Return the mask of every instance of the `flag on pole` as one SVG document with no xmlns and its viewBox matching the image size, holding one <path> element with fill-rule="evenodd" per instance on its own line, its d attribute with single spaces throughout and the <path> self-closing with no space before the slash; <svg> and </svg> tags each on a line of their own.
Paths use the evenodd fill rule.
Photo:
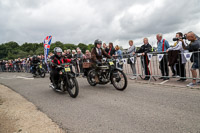
<svg viewBox="0 0 200 133">
<path fill-rule="evenodd" d="M 45 63 L 47 63 L 47 59 L 50 48 L 51 40 L 52 40 L 52 36 L 47 36 L 44 40 L 44 51 Z"/>
</svg>

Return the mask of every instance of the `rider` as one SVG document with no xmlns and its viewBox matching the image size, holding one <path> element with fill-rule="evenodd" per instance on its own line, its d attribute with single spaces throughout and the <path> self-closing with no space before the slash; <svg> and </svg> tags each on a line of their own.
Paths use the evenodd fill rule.
<svg viewBox="0 0 200 133">
<path fill-rule="evenodd" d="M 71 59 L 64 58 L 62 55 L 62 49 L 59 47 L 55 47 L 54 50 L 54 55 L 51 57 L 52 61 L 51 60 L 52 65 L 51 66 L 50 79 L 53 84 L 53 86 L 54 86 L 56 90 L 60 90 L 60 88 L 58 84 L 59 84 L 59 80 L 60 76 L 59 77 L 59 72 L 61 69 L 60 65 L 64 63 L 72 62 L 71 61 Z"/>
<path fill-rule="evenodd" d="M 103 57 L 104 56 L 108 58 L 111 58 L 111 56 L 107 54 L 105 50 L 101 48 L 103 47 L 101 47 L 102 45 L 102 40 L 101 42 L 98 38 L 97 40 L 95 40 L 94 44 L 96 46 L 92 49 L 91 53 L 91 57 L 93 65 L 93 66 L 96 70 L 95 80 L 98 84 L 99 81 L 97 73 L 98 69 L 97 69 L 96 65 L 101 65 L 101 61 Z"/>
<path fill-rule="evenodd" d="M 34 55 L 31 61 L 32 70 L 32 74 L 36 75 L 34 74 L 36 74 L 36 69 L 37 65 L 40 61 L 40 59 L 35 55 Z"/>
</svg>

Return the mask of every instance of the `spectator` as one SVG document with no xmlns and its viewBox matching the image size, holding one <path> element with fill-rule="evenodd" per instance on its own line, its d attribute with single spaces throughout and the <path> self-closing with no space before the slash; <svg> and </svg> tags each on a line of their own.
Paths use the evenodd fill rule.
<svg viewBox="0 0 200 133">
<path fill-rule="evenodd" d="M 72 57 L 71 51 L 72 50 L 68 49 L 65 56 L 69 59 L 73 58 Z"/>
<path fill-rule="evenodd" d="M 2 61 L 0 59 L 0 72 L 2 72 Z"/>
<path fill-rule="evenodd" d="M 168 77 L 169 75 L 168 62 L 167 55 L 164 53 L 163 52 L 167 52 L 165 51 L 170 47 L 168 41 L 164 39 L 162 39 L 162 34 L 157 34 L 157 36 L 156 36 L 158 43 L 157 41 L 158 47 L 158 52 L 161 52 L 164 54 L 164 55 L 161 61 L 160 62 L 160 68 L 162 75 L 163 76 L 158 79 L 168 80 L 170 78 Z"/>
<path fill-rule="evenodd" d="M 108 55 L 112 56 L 113 55 L 115 54 L 115 50 L 113 46 L 113 43 L 111 41 L 109 44 L 109 48 Z"/>
<path fill-rule="evenodd" d="M 6 70 L 6 62 L 7 61 L 3 60 L 2 65 L 2 71 L 5 72 Z"/>
<path fill-rule="evenodd" d="M 90 60 L 91 58 L 91 54 L 89 50 L 86 50 L 85 55 L 83 55 L 83 59 L 85 60 Z M 89 61 L 87 61 L 87 62 L 88 62 Z"/>
<path fill-rule="evenodd" d="M 150 78 L 150 71 L 148 66 L 150 61 L 149 60 L 147 53 L 151 52 L 152 50 L 152 48 L 148 41 L 148 38 L 144 38 L 143 40 L 144 44 L 140 47 L 141 48 L 134 53 L 142 53 L 141 60 L 142 58 L 142 65 L 144 69 L 145 73 L 145 77 L 144 80 L 149 80 Z"/>
<path fill-rule="evenodd" d="M 117 57 L 115 58 L 119 60 L 119 62 L 117 62 L 117 67 L 121 69 L 123 69 L 123 64 L 120 63 L 120 62 L 122 58 L 122 51 L 121 51 L 119 46 L 117 44 L 115 47 L 115 54 L 112 56 Z"/>
<path fill-rule="evenodd" d="M 193 62 L 193 64 L 191 68 L 192 75 L 193 79 L 192 82 L 187 85 L 187 87 L 191 87 L 196 85 L 196 81 L 197 75 L 196 69 L 199 69 L 200 67 L 200 55 L 198 51 L 199 51 L 200 45 L 200 41 L 193 32 L 189 32 L 187 35 L 187 40 L 191 41 L 189 45 L 187 46 L 185 46 L 184 42 L 183 44 L 183 48 L 187 50 L 189 50 L 189 52 L 194 52 L 191 58 L 191 62 Z"/>
<path fill-rule="evenodd" d="M 106 43 L 103 43 L 103 49 L 108 53 L 109 52 L 109 48 L 107 47 Z"/>
<path fill-rule="evenodd" d="M 180 76 L 179 75 L 179 71 L 178 64 L 176 64 L 173 66 L 171 65 L 170 67 L 173 74 L 172 77 Z M 176 47 L 177 43 L 178 42 L 175 42 L 173 47 Z M 169 52 L 168 54 L 168 58 L 171 58 L 169 56 Z M 167 50 L 166 52 L 168 52 Z"/>
<path fill-rule="evenodd" d="M 29 72 L 32 73 L 33 72 L 33 68 L 31 64 L 32 64 L 33 58 L 34 57 L 30 57 L 29 60 L 30 69 Z"/>
<path fill-rule="evenodd" d="M 72 58 L 76 58 L 77 55 L 76 50 L 72 50 Z"/>
<path fill-rule="evenodd" d="M 12 60 L 9 60 L 9 72 L 13 72 L 13 67 Z"/>
<path fill-rule="evenodd" d="M 77 60 L 75 60 L 75 64 L 73 64 L 75 68 L 75 71 L 77 75 L 77 77 L 79 73 Z M 72 60 L 77 58 L 77 55 L 76 50 L 72 50 L 72 59 L 71 57 Z"/>
<path fill-rule="evenodd" d="M 91 52 L 90 54 L 89 50 L 86 50 L 86 52 L 84 56 L 83 57 L 83 62 L 91 62 Z M 84 73 L 84 76 L 82 77 L 87 76 L 87 74 L 91 68 L 85 68 L 83 69 Z"/>
<path fill-rule="evenodd" d="M 77 53 L 79 49 L 80 50 L 81 50 L 78 46 L 76 49 Z"/>
<path fill-rule="evenodd" d="M 80 49 L 77 51 L 77 57 L 80 71 L 80 73 L 83 73 L 83 55 Z"/>
<path fill-rule="evenodd" d="M 23 71 L 26 72 L 27 67 L 26 58 L 24 58 L 22 62 L 23 67 Z"/>
<path fill-rule="evenodd" d="M 64 50 L 64 53 L 67 54 L 67 50 Z"/>
<path fill-rule="evenodd" d="M 23 59 L 20 59 L 20 72 L 23 72 L 23 63 L 22 65 Z"/>
<path fill-rule="evenodd" d="M 16 59 L 16 63 L 15 61 L 16 65 L 16 72 L 20 72 L 20 58 Z"/>
<path fill-rule="evenodd" d="M 180 61 L 178 63 L 176 66 L 178 66 L 175 68 L 179 69 L 180 67 L 180 70 L 178 71 L 181 78 L 177 81 L 184 81 L 186 80 L 185 76 L 186 78 L 186 72 L 185 65 L 187 61 L 184 55 L 184 51 L 185 51 L 183 48 L 182 43 L 183 45 L 183 41 L 177 40 L 176 45 L 173 47 L 168 48 L 166 52 L 174 50 L 179 50 L 181 53 L 178 57 Z M 176 33 L 176 38 L 180 38 L 184 35 L 180 32 Z"/>
<path fill-rule="evenodd" d="M 130 64 L 133 74 L 133 76 L 129 78 L 133 80 L 136 79 L 136 75 L 137 77 L 136 73 L 136 69 L 135 65 L 136 61 L 136 57 L 134 53 L 136 52 L 136 49 L 133 43 L 133 40 L 129 40 L 129 44 L 130 46 L 127 51 L 127 54 L 130 56 L 134 56 L 134 62 L 129 61 L 128 63 Z"/>
<path fill-rule="evenodd" d="M 29 57 L 27 58 L 26 59 L 26 70 L 24 70 L 28 73 L 30 68 L 30 64 L 29 63 L 30 57 Z"/>
</svg>

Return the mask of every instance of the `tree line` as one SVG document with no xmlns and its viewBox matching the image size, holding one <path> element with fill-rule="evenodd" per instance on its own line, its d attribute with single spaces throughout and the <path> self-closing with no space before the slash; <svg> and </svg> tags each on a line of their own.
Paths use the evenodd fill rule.
<svg viewBox="0 0 200 133">
<path fill-rule="evenodd" d="M 44 54 L 44 48 L 43 43 L 27 43 L 27 42 L 21 45 L 20 45 L 16 42 L 13 41 L 9 42 L 0 44 L 0 60 L 5 59 L 3 60 L 7 60 L 19 58 L 24 58 L 29 56 L 38 55 Z M 78 46 L 82 51 L 84 54 L 86 50 L 91 50 L 94 46 L 93 44 L 89 44 L 87 45 L 83 43 L 79 43 L 78 45 L 72 44 L 63 44 L 62 42 L 58 41 L 54 43 L 51 43 L 50 52 L 53 52 L 53 50 L 55 47 L 59 47 L 63 49 L 64 50 L 71 49 L 76 49 Z"/>
</svg>

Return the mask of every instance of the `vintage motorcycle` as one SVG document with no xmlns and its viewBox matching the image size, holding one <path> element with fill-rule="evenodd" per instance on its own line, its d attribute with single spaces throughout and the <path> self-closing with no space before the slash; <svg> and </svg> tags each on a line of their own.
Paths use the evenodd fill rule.
<svg viewBox="0 0 200 133">
<path fill-rule="evenodd" d="M 40 75 L 40 77 L 44 78 L 45 77 L 45 73 L 46 73 L 44 68 L 43 68 L 41 63 L 38 63 L 36 67 L 36 71 L 34 75 L 33 73 L 33 77 L 37 77 L 35 76 Z"/>
<path fill-rule="evenodd" d="M 117 68 L 116 67 L 114 63 L 117 60 L 113 59 L 107 59 L 101 63 L 103 64 L 99 66 L 97 65 L 96 64 L 96 68 L 94 68 L 88 72 L 87 79 L 88 83 L 92 86 L 96 86 L 98 84 L 104 84 L 102 85 L 109 83 L 110 81 L 112 85 L 118 90 L 122 91 L 126 89 L 128 83 L 127 78 L 125 74 L 121 69 Z M 95 78 L 96 76 L 97 75 L 99 82 L 96 82 Z"/>
<path fill-rule="evenodd" d="M 75 74 L 72 70 L 71 68 L 72 64 L 68 63 L 64 63 L 66 64 L 62 64 L 59 66 L 57 66 L 61 68 L 61 69 L 59 73 L 60 75 L 59 82 L 58 86 L 60 87 L 60 92 L 68 92 L 69 94 L 72 98 L 76 98 L 77 97 L 79 92 L 79 88 L 77 80 Z M 53 84 L 51 84 L 50 87 L 55 91 L 59 91 L 57 90 L 56 90 Z"/>
</svg>

